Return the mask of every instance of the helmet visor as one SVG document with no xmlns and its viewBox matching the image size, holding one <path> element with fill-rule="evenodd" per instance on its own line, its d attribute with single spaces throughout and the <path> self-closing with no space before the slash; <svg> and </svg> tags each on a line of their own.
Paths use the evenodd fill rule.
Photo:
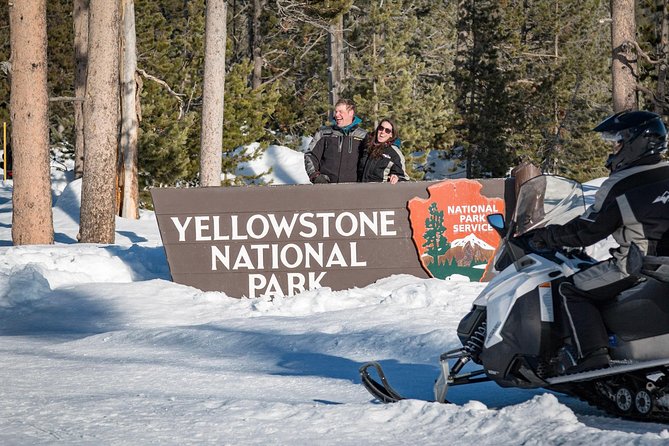
<svg viewBox="0 0 669 446">
<path fill-rule="evenodd" d="M 616 144 L 624 140 L 624 136 L 622 131 L 615 131 L 613 132 L 601 132 L 600 134 L 602 139 L 607 142 L 614 144 Z"/>
<path fill-rule="evenodd" d="M 612 153 L 617 154 L 622 147 L 624 139 L 624 131 L 614 131 L 612 132 L 601 132 L 600 135 L 603 140 L 608 143 L 612 146 Z"/>
</svg>

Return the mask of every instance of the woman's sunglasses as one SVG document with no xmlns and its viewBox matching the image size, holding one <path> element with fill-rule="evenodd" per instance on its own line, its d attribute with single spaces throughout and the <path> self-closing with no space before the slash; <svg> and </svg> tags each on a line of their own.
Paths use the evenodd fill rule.
<svg viewBox="0 0 669 446">
<path fill-rule="evenodd" d="M 378 131 L 385 132 L 387 134 L 392 134 L 393 130 L 392 128 L 384 127 L 385 126 L 380 126 L 378 130 Z"/>
</svg>

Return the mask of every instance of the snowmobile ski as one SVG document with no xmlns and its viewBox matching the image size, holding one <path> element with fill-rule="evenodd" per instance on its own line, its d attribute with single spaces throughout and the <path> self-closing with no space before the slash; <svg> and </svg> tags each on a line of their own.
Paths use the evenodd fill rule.
<svg viewBox="0 0 669 446">
<path fill-rule="evenodd" d="M 362 365 L 359 370 L 363 386 L 375 397 L 380 401 L 384 403 L 393 403 L 407 398 L 401 395 L 390 385 L 380 364 L 375 361 L 371 361 Z M 453 378 L 448 375 L 449 366 L 447 361 L 442 360 L 440 364 L 442 369 L 442 372 L 434 386 L 435 395 L 435 399 L 423 401 L 431 402 L 450 403 L 446 398 L 446 393 L 449 386 L 474 383 L 486 381 L 490 381 L 490 377 L 484 376 L 484 370 L 478 370 L 457 376 L 454 380 L 446 382 L 446 377 Z M 375 369 L 380 381 L 375 380 L 370 374 L 369 369 Z"/>
<path fill-rule="evenodd" d="M 404 399 L 406 399 L 396 392 L 388 382 L 380 364 L 375 361 L 371 361 L 362 365 L 359 369 L 363 386 L 375 397 L 384 403 L 390 403 L 399 401 Z M 374 368 L 379 378 L 380 382 L 372 378 L 367 369 Z"/>
</svg>

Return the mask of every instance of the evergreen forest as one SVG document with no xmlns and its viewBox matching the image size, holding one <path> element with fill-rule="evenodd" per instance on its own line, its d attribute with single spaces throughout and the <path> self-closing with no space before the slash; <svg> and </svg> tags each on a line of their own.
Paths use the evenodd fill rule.
<svg viewBox="0 0 669 446">
<path fill-rule="evenodd" d="M 611 2 L 602 0 L 228 0 L 227 35 L 224 118 L 223 171 L 230 184 L 253 181 L 233 176 L 237 164 L 250 156 L 238 147 L 254 142 L 285 145 L 298 150 L 303 139 L 328 121 L 332 87 L 329 75 L 333 57 L 341 57 L 339 96 L 353 98 L 368 131 L 383 117 L 392 117 L 399 126 L 403 150 L 411 165 L 411 177 L 421 180 L 430 169 L 425 156 L 435 150 L 439 157 L 468 160 L 468 177 L 503 177 L 519 162 L 530 161 L 546 171 L 584 180 L 607 175 L 603 166 L 608 148 L 589 130 L 613 111 L 611 95 Z M 141 191 L 153 186 L 197 184 L 204 63 L 205 0 L 135 0 L 137 63 L 140 82 L 141 119 L 139 137 L 139 174 Z M 651 93 L 663 89 L 666 56 L 662 30 L 667 2 L 652 0 L 636 1 L 639 107 L 667 114 L 664 100 Z M 74 95 L 73 0 L 49 0 L 47 5 L 48 47 L 48 87 L 51 98 Z M 54 153 L 71 153 L 74 145 L 74 115 L 71 101 L 51 101 L 49 107 L 50 144 Z M 9 122 L 9 78 L 6 61 L 10 58 L 8 9 L 5 2 L 0 13 L 0 121 Z M 336 19 L 343 23 L 341 52 L 333 56 L 331 26 Z"/>
</svg>

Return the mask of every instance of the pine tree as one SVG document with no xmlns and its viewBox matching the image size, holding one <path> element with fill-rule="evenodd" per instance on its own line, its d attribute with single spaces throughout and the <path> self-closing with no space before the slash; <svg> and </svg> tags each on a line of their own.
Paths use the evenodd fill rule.
<svg viewBox="0 0 669 446">
<path fill-rule="evenodd" d="M 11 60 L 12 65 L 11 98 L 12 141 L 14 145 L 14 160 L 13 169 L 14 187 L 12 197 L 13 210 L 12 219 L 12 240 L 15 245 L 30 244 L 51 244 L 54 238 L 49 169 L 49 147 L 47 123 L 48 115 L 47 71 L 47 15 L 46 0 L 31 2 L 19 2 L 10 6 L 10 37 L 12 53 Z"/>
<path fill-rule="evenodd" d="M 74 98 L 74 32 L 72 18 L 72 1 L 63 0 L 47 1 L 47 28 L 49 37 L 48 60 L 49 69 L 48 74 L 48 84 L 50 98 Z M 50 141 L 52 148 L 56 148 L 68 156 L 72 156 L 74 149 L 74 126 L 73 103 L 70 99 L 61 101 L 51 101 L 49 107 L 49 119 Z"/>
<path fill-rule="evenodd" d="M 204 0 L 185 2 L 181 0 L 166 0 L 159 3 L 148 0 L 136 0 L 136 16 L 138 59 L 138 68 L 162 81 L 181 97 L 169 93 L 165 86 L 146 78 L 141 91 L 142 111 L 142 120 L 140 124 L 139 157 L 140 188 L 145 206 L 149 204 L 146 187 L 153 186 L 197 184 L 200 132 L 200 109 L 201 105 L 204 47 Z"/>
<path fill-rule="evenodd" d="M 434 259 L 434 265 L 438 265 L 438 257 L 446 252 L 450 248 L 450 244 L 444 234 L 446 228 L 443 223 L 444 221 L 444 211 L 439 210 L 436 203 L 432 202 L 427 210 L 429 215 L 425 222 L 426 231 L 423 235 L 425 241 L 422 247 L 426 248 L 426 253 Z"/>
<path fill-rule="evenodd" d="M 86 86 L 86 99 L 84 103 L 84 133 L 86 141 L 86 152 L 84 158 L 80 218 L 80 241 L 87 243 L 114 243 L 115 237 L 116 194 L 116 179 L 119 137 L 118 129 L 120 102 L 119 73 L 119 45 L 120 15 L 118 0 L 110 5 L 104 0 L 90 0 L 90 10 L 89 35 L 92 42 L 98 42 L 98 45 L 91 45 L 89 49 L 89 59 Z"/>
<path fill-rule="evenodd" d="M 332 12 L 326 8 L 323 12 L 326 16 L 322 17 L 317 1 L 311 9 L 305 9 L 303 2 L 278 1 L 270 3 L 265 22 L 265 42 L 263 52 L 266 63 L 265 72 L 268 78 L 276 81 L 280 99 L 276 106 L 271 123 L 278 143 L 287 145 L 295 148 L 300 146 L 302 136 L 310 136 L 327 121 L 328 112 L 327 41 L 327 12 Z M 285 9 L 287 3 L 296 4 L 297 10 Z"/>
<path fill-rule="evenodd" d="M 458 36 L 458 45 L 453 75 L 458 95 L 456 105 L 461 122 L 457 132 L 465 148 L 468 161 L 467 177 L 501 177 L 506 174 L 511 164 L 513 156 L 506 142 L 516 116 L 510 102 L 507 87 L 513 80 L 513 73 L 505 70 L 499 52 L 505 41 L 506 36 L 501 25 L 501 7 L 497 1 L 482 1 L 461 1 L 459 5 Z"/>
<path fill-rule="evenodd" d="M 227 43 L 227 0 L 210 0 L 206 2 L 205 49 L 205 62 L 203 78 L 203 101 L 201 125 L 201 138 L 199 166 L 199 181 L 201 186 L 221 186 L 222 160 L 223 116 L 225 102 L 224 98 L 226 71 L 226 60 L 225 55 Z"/>
<path fill-rule="evenodd" d="M 518 160 L 530 161 L 547 171 L 581 179 L 588 179 L 595 175 L 607 175 L 603 168 L 606 147 L 597 142 L 597 136 L 590 130 L 610 111 L 610 76 L 608 71 L 609 51 L 609 27 L 601 23 L 600 18 L 608 16 L 608 9 L 597 0 L 578 1 L 568 0 L 557 2 L 550 0 L 508 5 L 504 8 L 503 21 L 508 37 L 504 52 L 509 58 L 505 63 L 515 72 L 515 81 L 509 85 L 509 94 L 514 107 L 521 112 L 516 114 L 515 130 L 509 134 L 508 144 L 515 148 Z"/>
<path fill-rule="evenodd" d="M 225 176 L 222 184 L 244 184 L 250 181 L 255 181 L 258 176 L 234 175 L 240 163 L 249 161 L 260 156 L 266 147 L 263 142 L 268 140 L 267 126 L 278 100 L 278 86 L 267 84 L 255 90 L 251 88 L 249 80 L 253 67 L 251 61 L 247 60 L 234 65 L 226 78 L 226 107 L 224 117 L 223 148 L 223 172 Z M 254 142 L 261 142 L 259 149 L 249 154 L 243 146 Z"/>
<path fill-rule="evenodd" d="M 358 51 L 351 55 L 350 72 L 346 93 L 353 96 L 358 104 L 360 113 L 368 122 L 370 127 L 374 127 L 383 117 L 392 117 L 397 124 L 402 142 L 401 147 L 407 161 L 407 173 L 414 178 L 422 178 L 423 172 L 415 170 L 415 165 L 424 163 L 426 152 L 440 142 L 440 137 L 445 134 L 449 118 L 447 93 L 442 83 L 427 83 L 422 80 L 426 64 L 420 60 L 419 53 L 412 45 L 419 27 L 417 13 L 414 3 L 400 0 L 372 1 L 364 3 L 365 10 L 351 18 L 355 30 L 351 38 Z"/>
</svg>

